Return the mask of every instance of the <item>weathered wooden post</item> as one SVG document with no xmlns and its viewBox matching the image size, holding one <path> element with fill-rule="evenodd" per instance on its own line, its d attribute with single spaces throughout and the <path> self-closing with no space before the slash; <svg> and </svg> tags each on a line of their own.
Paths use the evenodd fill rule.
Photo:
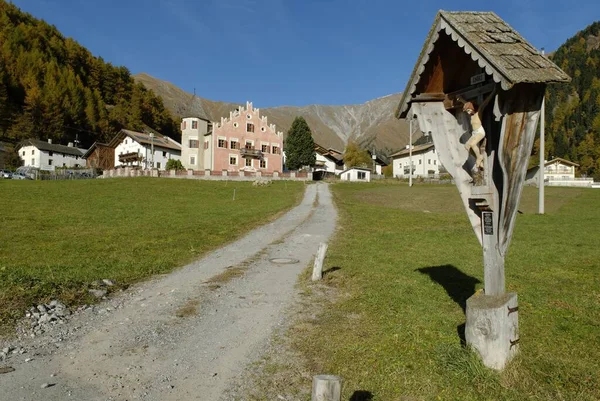
<svg viewBox="0 0 600 401">
<path fill-rule="evenodd" d="M 342 380 L 339 376 L 329 375 L 318 375 L 313 377 L 313 383 L 311 401 L 341 401 Z"/>
<path fill-rule="evenodd" d="M 397 114 L 398 118 L 417 117 L 421 132 L 431 132 L 440 161 L 455 180 L 470 221 L 483 250 L 484 280 L 484 294 L 471 296 L 467 301 L 465 334 L 466 342 L 480 354 L 485 366 L 501 370 L 518 350 L 518 316 L 517 293 L 505 293 L 504 261 L 510 242 L 546 85 L 552 82 L 568 82 L 570 78 L 493 12 L 449 12 L 439 11 L 402 98 Z"/>
<path fill-rule="evenodd" d="M 328 244 L 324 242 L 320 243 L 315 257 L 312 276 L 312 281 L 317 281 L 321 280 L 322 276 L 322 272 L 324 260 L 328 246 Z"/>
</svg>

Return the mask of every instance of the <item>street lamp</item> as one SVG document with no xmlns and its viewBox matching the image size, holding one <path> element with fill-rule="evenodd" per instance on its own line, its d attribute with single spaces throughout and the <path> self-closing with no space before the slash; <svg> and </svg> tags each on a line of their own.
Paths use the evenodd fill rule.
<svg viewBox="0 0 600 401">
<path fill-rule="evenodd" d="M 151 139 L 151 168 L 154 169 L 154 146 L 153 141 L 154 137 L 154 133 L 150 132 L 149 135 L 149 136 Z"/>
<path fill-rule="evenodd" d="M 376 174 L 377 174 L 376 167 L 376 159 L 377 157 L 375 153 L 372 154 L 373 166 L 373 173 Z"/>
<path fill-rule="evenodd" d="M 413 124 L 413 120 L 415 116 L 412 112 L 409 121 L 409 187 L 412 187 L 413 165 L 412 162 L 412 144 Z"/>
</svg>

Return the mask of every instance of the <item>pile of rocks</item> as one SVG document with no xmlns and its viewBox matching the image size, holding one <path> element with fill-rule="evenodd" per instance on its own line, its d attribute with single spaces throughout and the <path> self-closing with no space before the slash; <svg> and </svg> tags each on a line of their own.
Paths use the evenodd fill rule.
<svg viewBox="0 0 600 401">
<path fill-rule="evenodd" d="M 87 291 L 92 295 L 97 298 L 104 298 L 107 294 L 107 288 L 112 287 L 115 285 L 113 281 L 109 279 L 105 279 L 101 280 L 96 280 L 90 284 L 94 288 Z"/>
<path fill-rule="evenodd" d="M 9 346 L 5 346 L 0 352 L 0 361 L 4 361 L 6 359 L 11 355 L 18 354 L 22 354 L 26 352 L 24 348 L 20 347 L 14 348 L 16 347 Z"/>
<path fill-rule="evenodd" d="M 253 186 L 267 186 L 272 184 L 272 180 L 268 179 L 258 179 L 253 182 Z"/>
<path fill-rule="evenodd" d="M 63 304 L 57 300 L 52 300 L 50 303 L 37 305 L 37 307 L 31 307 L 26 313 L 25 317 L 29 320 L 31 328 L 29 336 L 34 337 L 43 333 L 50 327 L 57 324 L 63 324 L 71 314 L 70 310 Z"/>
</svg>

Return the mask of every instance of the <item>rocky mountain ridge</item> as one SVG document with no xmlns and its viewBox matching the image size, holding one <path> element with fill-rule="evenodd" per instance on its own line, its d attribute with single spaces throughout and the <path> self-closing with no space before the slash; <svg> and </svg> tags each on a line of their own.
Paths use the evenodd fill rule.
<svg viewBox="0 0 600 401">
<path fill-rule="evenodd" d="M 261 110 L 262 114 L 268 117 L 269 122 L 276 124 L 279 130 L 287 132 L 295 116 L 303 116 L 311 128 L 315 142 L 325 147 L 330 147 L 342 151 L 349 140 L 354 140 L 369 150 L 377 150 L 389 154 L 393 151 L 403 147 L 408 143 L 408 127 L 406 123 L 395 118 L 394 113 L 402 94 L 397 93 L 369 101 L 363 104 L 335 106 L 328 105 L 288 106 L 261 108 L 259 104 L 253 105 Z M 144 73 L 134 75 L 135 80 L 142 83 L 163 99 L 165 105 L 176 117 L 193 116 L 203 117 L 216 122 L 240 105 L 234 103 L 210 100 L 187 92 L 173 84 L 156 78 Z"/>
</svg>

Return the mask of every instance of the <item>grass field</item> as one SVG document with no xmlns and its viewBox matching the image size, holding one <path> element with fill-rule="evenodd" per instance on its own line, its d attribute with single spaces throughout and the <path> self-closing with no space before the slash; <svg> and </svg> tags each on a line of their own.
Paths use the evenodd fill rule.
<svg viewBox="0 0 600 401">
<path fill-rule="evenodd" d="M 474 400 L 600 400 L 600 191 L 587 189 L 547 188 L 546 216 L 537 215 L 537 188 L 526 188 L 506 262 L 507 290 L 519 292 L 520 355 L 500 374 L 484 368 L 475 355 L 463 347 L 458 334 L 465 319 L 463 310 L 466 299 L 483 285 L 482 253 L 454 186 L 406 185 L 373 183 L 368 184 L 337 184 L 332 187 L 340 215 L 340 228 L 328 251 L 324 284 L 335 289 L 336 295 L 311 300 L 325 305 L 322 314 L 291 327 L 287 338 L 306 363 L 305 372 L 338 374 L 344 378 L 344 400 L 359 401 Z M 310 294 L 312 284 L 304 288 Z"/>
<path fill-rule="evenodd" d="M 0 325 L 5 332 L 20 315 L 35 302 L 57 298 L 72 304 L 92 301 L 87 293 L 88 286 L 94 280 L 109 278 L 122 287 L 152 275 L 168 272 L 268 221 L 300 201 L 304 185 L 297 182 L 276 182 L 267 187 L 254 187 L 249 183 L 235 183 L 164 179 L 137 178 L 133 179 L 54 181 L 22 181 L 0 180 Z M 236 188 L 235 202 L 231 199 Z"/>
</svg>

